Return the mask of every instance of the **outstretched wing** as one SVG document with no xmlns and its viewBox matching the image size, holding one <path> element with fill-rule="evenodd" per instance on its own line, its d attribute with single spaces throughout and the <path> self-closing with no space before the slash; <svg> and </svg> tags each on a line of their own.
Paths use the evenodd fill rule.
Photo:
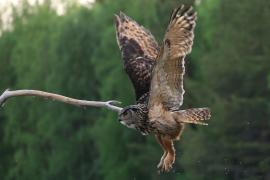
<svg viewBox="0 0 270 180">
<path fill-rule="evenodd" d="M 126 15 L 120 11 L 120 14 L 115 16 L 116 34 L 118 45 L 121 51 L 124 62 L 124 68 L 128 75 L 131 80 L 135 90 L 136 96 L 137 101 L 141 96 L 149 91 L 151 78 L 151 74 L 152 68 L 155 63 L 155 60 L 158 54 L 159 49 L 158 45 L 153 36 L 149 31 Z"/>
<path fill-rule="evenodd" d="M 153 76 L 151 82 L 150 96 L 149 103 L 149 108 L 151 108 L 155 105 L 161 105 L 167 110 L 178 110 L 182 104 L 184 91 L 183 86 L 183 78 L 185 70 L 184 63 L 184 59 L 187 54 L 191 52 L 193 41 L 194 35 L 193 33 L 195 25 L 196 18 L 196 14 L 191 7 L 187 8 L 182 5 L 182 6 L 174 10 L 171 17 L 170 22 L 163 41 L 163 46 L 160 51 L 156 64 L 153 71 Z"/>
</svg>

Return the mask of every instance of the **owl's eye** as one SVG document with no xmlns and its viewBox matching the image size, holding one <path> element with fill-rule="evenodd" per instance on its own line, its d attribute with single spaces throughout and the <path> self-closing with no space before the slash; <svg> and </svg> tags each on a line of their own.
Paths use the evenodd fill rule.
<svg viewBox="0 0 270 180">
<path fill-rule="evenodd" d="M 138 111 L 138 108 L 132 108 L 133 111 L 136 112 Z"/>
<path fill-rule="evenodd" d="M 124 116 L 128 115 L 128 111 L 124 111 L 123 114 Z"/>
</svg>

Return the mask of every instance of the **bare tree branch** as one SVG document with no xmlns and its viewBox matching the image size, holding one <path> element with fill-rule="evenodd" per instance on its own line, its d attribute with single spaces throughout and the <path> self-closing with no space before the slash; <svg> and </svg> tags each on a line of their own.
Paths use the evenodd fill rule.
<svg viewBox="0 0 270 180">
<path fill-rule="evenodd" d="M 112 100 L 104 102 L 100 101 L 93 101 L 81 100 L 72 98 L 57 94 L 47 92 L 36 90 L 17 90 L 11 91 L 7 89 L 7 90 L 3 92 L 3 93 L 0 97 L 0 106 L 3 106 L 7 99 L 12 98 L 10 97 L 25 96 L 31 96 L 42 97 L 47 99 L 54 100 L 69 104 L 81 107 L 83 106 L 86 107 L 86 106 L 93 107 L 104 107 L 110 110 L 111 110 L 115 111 L 119 113 L 120 112 L 122 108 L 115 105 L 121 103 L 118 101 Z"/>
</svg>

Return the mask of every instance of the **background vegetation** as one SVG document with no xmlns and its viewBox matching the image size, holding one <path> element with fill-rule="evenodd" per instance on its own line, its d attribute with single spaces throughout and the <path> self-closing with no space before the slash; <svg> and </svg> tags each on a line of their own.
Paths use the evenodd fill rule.
<svg viewBox="0 0 270 180">
<path fill-rule="evenodd" d="M 82 109 L 64 104 L 32 98 L 17 98 L 10 101 L 0 111 L 0 178 L 6 180 L 20 179 L 22 180 L 37 179 L 63 180 L 76 179 L 136 180 L 161 179 L 205 180 L 212 179 L 220 180 L 233 179 L 259 180 L 270 179 L 270 61 L 270 38 L 269 34 L 270 24 L 270 1 L 266 0 L 255 1 L 235 0 L 202 0 L 194 6 L 198 12 L 198 22 L 195 34 L 195 42 L 192 54 L 188 56 L 186 65 L 187 71 L 185 78 L 185 99 L 183 108 L 209 106 L 212 110 L 212 118 L 208 127 L 188 127 L 177 147 L 177 161 L 172 173 L 158 175 L 156 166 L 162 153 L 161 149 L 152 136 L 144 137 L 137 132 L 123 127 L 117 122 L 116 115 L 108 111 L 94 108 Z M 31 6 L 26 2 L 12 12 L 13 21 L 11 30 L 3 31 L 0 37 L 0 92 L 7 88 L 18 89 L 24 88 L 45 90 L 77 98 L 92 100 L 118 99 L 125 105 L 135 102 L 132 87 L 122 68 L 122 62 L 115 38 L 115 31 L 113 21 L 113 14 L 123 11 L 151 30 L 161 43 L 171 10 L 182 3 L 195 4 L 192 0 L 179 1 L 145 0 L 130 1 L 124 0 L 97 0 L 91 7 L 82 7 L 71 1 L 63 15 L 58 15 L 52 7 L 50 1 L 46 1 L 42 4 Z"/>
</svg>

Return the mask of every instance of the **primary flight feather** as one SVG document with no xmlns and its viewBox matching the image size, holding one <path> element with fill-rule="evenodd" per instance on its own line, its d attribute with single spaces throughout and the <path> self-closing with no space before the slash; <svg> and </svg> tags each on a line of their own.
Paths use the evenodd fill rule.
<svg viewBox="0 0 270 180">
<path fill-rule="evenodd" d="M 117 41 L 122 54 L 122 56 L 124 63 L 124 68 L 133 84 L 135 90 L 136 96 L 136 101 L 147 92 L 148 94 L 150 85 L 151 77 L 151 71 L 154 64 L 159 51 L 158 45 L 155 39 L 152 34 L 148 30 L 141 26 L 136 22 L 122 12 L 118 15 L 115 15 L 115 19 L 116 33 Z"/>
</svg>

